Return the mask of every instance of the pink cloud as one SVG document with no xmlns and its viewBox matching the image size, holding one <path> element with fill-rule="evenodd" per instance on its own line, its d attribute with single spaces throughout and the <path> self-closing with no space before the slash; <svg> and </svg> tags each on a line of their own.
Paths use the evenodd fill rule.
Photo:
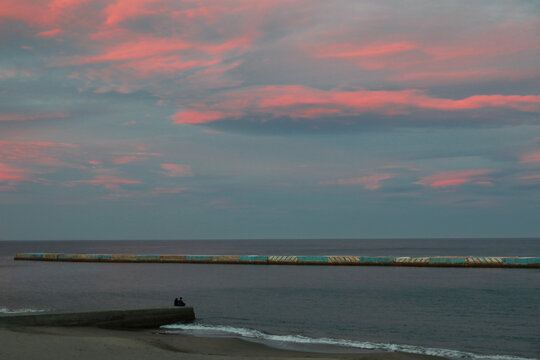
<svg viewBox="0 0 540 360">
<path fill-rule="evenodd" d="M 269 96 L 259 101 L 260 108 L 271 107 L 283 107 L 301 105 L 317 105 L 322 104 L 342 106 L 361 111 L 374 111 L 385 112 L 386 106 L 406 108 L 412 107 L 441 110 L 466 110 L 487 107 L 509 107 L 540 112 L 540 96 L 532 95 L 476 95 L 460 100 L 434 98 L 418 90 L 382 91 L 352 91 L 348 92 L 338 91 L 325 91 L 297 86 L 275 88 L 280 91 L 276 92 L 270 87 L 262 90 Z"/>
<path fill-rule="evenodd" d="M 248 15 L 257 12 L 262 13 L 284 2 L 276 0 L 272 1 L 260 0 L 254 7 L 248 0 L 229 1 L 225 7 L 221 1 L 206 1 L 202 2 L 194 0 L 186 2 L 166 0 L 119 0 L 104 2 L 98 2 L 74 0 L 5 0 L 0 10 L 0 16 L 19 19 L 35 26 L 50 26 L 54 24 L 67 26 L 71 24 L 75 16 L 85 14 L 89 17 L 96 18 L 96 22 L 90 23 L 95 26 L 117 27 L 125 20 L 139 18 L 150 15 L 163 14 L 173 19 L 184 20 L 200 20 L 212 22 L 229 13 Z M 89 19 L 79 19 L 79 22 L 88 23 Z"/>
<path fill-rule="evenodd" d="M 171 177 L 189 177 L 194 176 L 190 165 L 174 164 L 161 164 L 161 168 L 166 171 L 159 172 L 163 175 Z"/>
<path fill-rule="evenodd" d="M 111 158 L 110 162 L 117 165 L 130 164 L 136 162 L 142 162 L 146 161 L 151 157 L 158 157 L 164 155 L 160 153 L 142 152 L 132 152 L 130 153 L 122 153 L 116 154 Z"/>
<path fill-rule="evenodd" d="M 540 153 L 528 153 L 530 154 L 525 154 L 520 157 L 520 163 L 535 163 L 540 162 Z"/>
<path fill-rule="evenodd" d="M 47 15 L 49 19 L 58 21 L 62 17 L 68 17 L 81 7 L 85 5 L 85 1 L 75 0 L 54 0 L 48 3 L 48 10 Z"/>
<path fill-rule="evenodd" d="M 104 10 L 106 16 L 105 25 L 115 25 L 127 19 L 135 18 L 147 15 L 155 14 L 159 12 L 158 8 L 149 6 L 158 2 L 155 0 L 119 0 L 107 6 Z M 161 12 L 166 11 L 166 7 L 161 7 Z"/>
<path fill-rule="evenodd" d="M 534 174 L 530 175 L 522 176 L 518 179 L 520 179 L 520 181 L 526 184 L 540 184 L 540 174 Z"/>
<path fill-rule="evenodd" d="M 296 112 L 295 113 L 295 117 L 314 118 L 332 115 L 334 114 L 337 115 L 341 114 L 339 109 L 332 108 L 318 107 L 312 107 L 310 108 L 304 109 L 300 109 Z"/>
<path fill-rule="evenodd" d="M 117 25 L 125 20 L 139 18 L 150 15 L 162 14 L 169 15 L 174 19 L 181 21 L 200 19 L 208 23 L 212 23 L 228 12 L 236 12 L 246 10 L 246 1 L 233 1 L 229 2 L 225 5 L 219 2 L 214 3 L 206 1 L 207 2 L 189 1 L 191 7 L 178 10 L 175 7 L 183 7 L 181 2 L 158 0 L 117 0 L 113 3 L 108 5 L 103 11 L 106 17 L 104 24 L 110 26 Z M 260 1 L 260 7 L 264 6 L 264 1 Z"/>
<path fill-rule="evenodd" d="M 5 79 L 12 78 L 16 76 L 17 76 L 18 72 L 14 70 L 0 70 L 0 79 Z"/>
<path fill-rule="evenodd" d="M 390 17 L 373 14 L 371 7 L 359 6 L 363 10 L 346 13 L 347 6 L 337 7 L 344 17 L 339 23 L 319 22 L 330 9 L 322 4 L 297 1 L 221 1 L 121 0 L 98 2 L 71 0 L 5 0 L 0 15 L 24 21 L 31 25 L 40 40 L 62 34 L 63 40 L 76 42 L 77 46 L 57 52 L 57 57 L 46 60 L 50 66 L 79 66 L 76 77 L 86 88 L 99 93 L 115 92 L 128 93 L 143 89 L 161 98 L 165 104 L 175 104 L 182 110 L 172 116 L 175 124 L 202 124 L 229 117 L 257 115 L 311 119 L 346 117 L 373 112 L 386 115 L 409 114 L 417 110 L 449 112 L 493 108 L 503 108 L 536 113 L 540 112 L 540 95 L 477 95 L 458 99 L 438 98 L 416 88 L 431 84 L 478 81 L 515 75 L 519 78 L 538 74 L 534 67 L 527 64 L 532 52 L 538 48 L 534 31 L 537 27 L 537 20 L 512 21 L 462 29 L 450 19 L 442 19 L 440 26 L 461 31 L 429 34 L 425 30 L 433 25 L 428 20 L 406 17 L 397 26 Z M 345 62 L 362 66 L 362 86 L 380 90 L 389 81 L 400 81 L 400 90 L 389 91 L 359 90 L 354 91 L 322 90 L 298 85 L 264 86 L 234 90 L 242 85 L 242 75 L 229 71 L 245 61 L 241 56 L 249 52 L 257 53 L 263 46 L 270 62 L 294 47 L 301 51 L 286 61 L 304 61 L 306 71 L 320 71 L 321 64 L 340 71 Z M 507 61 L 499 57 L 517 53 L 525 66 L 519 72 L 511 71 Z M 350 83 L 339 84 L 332 80 L 322 85 L 315 72 L 313 78 L 323 88 L 356 84 L 357 70 L 352 70 Z M 38 119 L 33 115 L 0 115 L 0 122 Z M 180 95 L 169 86 L 174 83 L 185 90 L 186 96 Z M 272 30 L 277 19 L 286 38 Z M 143 20 L 145 27 L 133 26 L 125 20 Z M 375 31 L 384 23 L 389 31 Z M 355 16 L 362 13 L 362 21 L 351 21 Z M 480 19 L 487 15 L 475 8 Z M 246 61 L 256 71 L 259 65 Z M 214 93 L 211 89 L 222 89 L 218 96 Z"/>
<path fill-rule="evenodd" d="M 313 33 L 306 39 L 304 49 L 316 58 L 328 58 L 350 62 L 369 70 L 414 70 L 414 72 L 456 72 L 467 71 L 472 67 L 480 69 L 489 64 L 506 61 L 502 56 L 538 49 L 536 38 L 533 34 L 538 25 L 537 19 L 518 21 L 491 22 L 483 26 L 473 29 L 467 26 L 461 28 L 458 21 L 455 25 L 448 18 L 441 21 L 440 26 L 457 27 L 445 34 L 425 32 L 426 28 L 437 29 L 431 23 L 416 19 L 406 27 L 399 26 L 400 31 L 391 34 L 381 30 L 376 35 L 365 24 L 375 19 L 367 17 L 366 22 L 361 21 L 341 25 L 331 30 L 326 29 Z M 381 24 L 386 24 L 388 28 L 393 28 L 392 17 L 382 17 L 372 24 L 375 28 Z M 444 80 L 456 81 L 451 77 Z M 462 35 L 468 33 L 467 37 Z"/>
<path fill-rule="evenodd" d="M 29 0 L 5 0 L 2 5 L 3 5 L 0 9 L 0 17 L 13 18 L 27 22 L 34 25 L 40 25 L 45 26 L 48 21 L 49 16 L 48 1 L 42 0 L 33 1 Z"/>
<path fill-rule="evenodd" d="M 241 64 L 241 63 L 237 61 L 229 65 L 224 66 L 214 67 L 203 70 L 199 72 L 199 75 L 205 75 L 214 74 L 218 73 L 219 74 L 235 68 Z"/>
<path fill-rule="evenodd" d="M 42 142 L 5 141 L 0 141 L 0 159 L 12 161 L 19 161 L 24 160 L 37 161 L 48 156 L 47 154 L 52 151 L 56 151 L 64 149 L 77 147 L 77 145 L 68 143 Z"/>
<path fill-rule="evenodd" d="M 220 42 L 206 43 L 178 36 L 174 37 L 155 37 L 126 32 L 122 32 L 119 40 L 112 44 L 108 45 L 103 49 L 98 49 L 99 54 L 91 56 L 70 56 L 57 60 L 56 64 L 60 66 L 83 65 L 110 62 L 125 63 L 115 68 L 130 68 L 144 73 L 153 72 L 168 72 L 176 70 L 184 70 L 199 67 L 207 67 L 220 63 L 223 59 L 221 55 L 238 50 L 248 50 L 254 36 L 237 36 Z"/>
<path fill-rule="evenodd" d="M 227 117 L 227 113 L 216 111 L 207 111 L 187 110 L 183 110 L 171 116 L 171 119 L 175 120 L 173 124 L 196 124 L 205 123 L 217 120 L 222 118 Z"/>
<path fill-rule="evenodd" d="M 40 27 L 46 29 L 62 29 L 72 27 L 81 22 L 88 26 L 89 23 L 98 24 L 95 20 L 95 5 L 92 1 L 70 0 L 4 0 L 0 9 L 0 17 L 6 17 L 24 21 L 34 27 Z"/>
<path fill-rule="evenodd" d="M 222 15 L 228 11 L 231 11 L 231 7 L 232 3 L 228 3 L 228 7 L 221 3 L 217 2 L 209 6 L 207 4 L 203 5 L 199 3 L 199 6 L 181 10 L 174 11 L 171 14 L 174 19 L 181 20 L 192 20 L 199 19 L 204 21 L 204 23 L 209 24 L 215 23 Z"/>
<path fill-rule="evenodd" d="M 119 157 L 115 157 L 110 161 L 114 164 L 129 164 L 138 161 L 142 161 L 146 160 L 145 158 L 141 158 L 134 156 L 123 156 Z"/>
<path fill-rule="evenodd" d="M 530 112 L 540 112 L 540 96 L 534 95 L 475 95 L 464 99 L 459 100 L 426 98 L 425 100 L 419 99 L 418 106 L 430 109 L 443 110 L 467 110 L 488 107 L 507 107 Z"/>
<path fill-rule="evenodd" d="M 414 50 L 418 48 L 418 45 L 410 42 L 394 42 L 392 43 L 377 43 L 358 46 L 355 44 L 333 44 L 326 46 L 319 47 L 315 52 L 315 57 L 326 58 L 348 58 L 371 57 L 392 54 Z"/>
<path fill-rule="evenodd" d="M 375 190 L 381 188 L 381 182 L 385 180 L 393 178 L 397 176 L 396 174 L 376 174 L 378 175 L 364 176 L 365 177 L 339 179 L 335 181 L 321 182 L 320 185 L 331 185 L 354 186 L 362 186 L 368 190 Z"/>
<path fill-rule="evenodd" d="M 183 61 L 181 56 L 171 56 L 154 57 L 133 61 L 131 61 L 117 67 L 119 69 L 130 69 L 136 71 L 137 75 L 143 77 L 150 76 L 156 73 L 162 73 L 183 72 L 190 69 L 213 66 L 221 62 L 221 59 L 201 60 L 193 60 Z"/>
<path fill-rule="evenodd" d="M 57 158 L 57 153 L 71 149 L 76 148 L 76 145 L 67 143 L 41 142 L 7 141 L 0 141 L 0 182 L 7 182 L 8 186 L 6 189 L 10 189 L 15 190 L 14 186 L 24 181 L 38 181 L 32 178 L 33 175 L 48 172 L 52 172 L 54 168 L 67 167 L 73 168 L 78 167 L 78 165 L 63 161 Z"/>
<path fill-rule="evenodd" d="M 427 72 L 423 71 L 417 72 L 408 72 L 392 77 L 391 80 L 401 82 L 418 85 L 429 85 L 452 84 L 469 83 L 501 79 L 514 81 L 533 76 L 535 75 L 533 73 L 525 71 L 512 71 L 493 69 L 479 69 L 475 70 L 458 70 L 436 71 Z"/>
<path fill-rule="evenodd" d="M 275 116 L 282 116 L 316 118 L 332 116 L 351 116 L 372 112 L 390 115 L 399 114 L 409 114 L 414 109 L 420 109 L 442 111 L 462 111 L 496 107 L 504 107 L 526 112 L 540 112 L 540 95 L 475 95 L 459 100 L 432 97 L 420 90 L 373 91 L 363 90 L 351 91 L 323 90 L 297 85 L 285 85 L 283 86 L 270 86 L 232 91 L 209 99 L 206 104 L 193 104 L 194 109 L 185 109 L 172 116 L 176 124 L 195 124 L 206 123 L 228 117 L 235 117 L 244 115 L 271 114 Z"/>
<path fill-rule="evenodd" d="M 427 43 L 423 45 L 423 51 L 431 56 L 434 61 L 454 60 L 461 58 L 469 58 L 473 59 L 484 58 L 492 58 L 503 55 L 510 54 L 525 50 L 533 49 L 538 46 L 531 42 L 535 37 L 523 36 L 519 38 L 514 37 L 506 31 L 499 27 L 491 33 L 479 34 L 468 39 L 463 39 L 453 43 L 445 44 Z M 517 26 L 514 30 L 523 30 L 531 26 L 537 26 L 536 22 L 522 24 L 521 29 Z"/>
<path fill-rule="evenodd" d="M 220 66 L 221 63 L 248 50 L 253 40 L 253 36 L 234 36 L 211 43 L 202 42 L 187 35 L 168 37 L 155 37 L 127 32 L 119 35 L 119 39 L 112 41 L 106 37 L 101 42 L 105 45 L 93 48 L 93 55 L 85 56 L 76 55 L 59 58 L 54 61 L 55 66 L 81 66 L 78 77 L 87 79 L 87 87 L 94 85 L 95 91 L 100 93 L 112 91 L 127 93 L 148 87 L 161 91 L 160 84 L 171 76 L 179 76 L 185 73 L 190 75 L 183 82 L 190 82 L 196 80 L 201 80 L 200 72 L 203 80 L 210 83 L 202 86 L 215 87 L 223 82 L 224 72 L 233 67 L 227 66 Z M 205 72 L 215 68 L 217 72 L 209 73 Z M 96 66 L 87 67 L 91 64 Z"/>
<path fill-rule="evenodd" d="M 3 69 L 0 69 L 0 79 L 5 79 L 19 77 L 30 77 L 33 75 L 30 71 L 24 70 Z M 21 48 L 23 48 L 26 50 L 30 50 L 33 48 L 25 46 L 21 46 Z M 3 116 L 7 116 L 9 115 L 5 115 Z M 14 115 L 17 116 L 17 114 Z"/>
<path fill-rule="evenodd" d="M 426 187 L 436 188 L 449 187 L 456 187 L 463 184 L 472 183 L 479 185 L 489 186 L 494 185 L 486 175 L 491 173 L 495 170 L 487 169 L 477 169 L 475 170 L 449 171 L 436 173 L 433 175 L 423 177 L 418 181 L 413 183 L 423 185 Z"/>
<path fill-rule="evenodd" d="M 6 11 L 6 16 L 18 18 L 40 29 L 38 36 L 42 38 L 64 34 L 63 41 L 77 41 L 79 51 L 58 52 L 58 56 L 47 59 L 49 65 L 59 67 L 81 66 L 76 72 L 79 80 L 86 81 L 86 87 L 100 93 L 114 91 L 129 93 L 144 88 L 160 89 L 161 81 L 186 73 L 190 76 L 216 68 L 212 76 L 204 76 L 209 83 L 221 83 L 225 72 L 241 62 L 237 59 L 231 67 L 231 61 L 252 48 L 254 40 L 263 35 L 259 30 L 269 10 L 282 5 L 284 1 L 259 1 L 255 4 L 244 0 L 228 2 L 225 6 L 221 1 L 196 1 L 180 2 L 168 0 L 117 0 L 110 2 L 95 2 L 59 0 L 50 2 L 23 0 L 6 0 L 13 11 Z M 149 27 L 156 27 L 156 32 L 142 31 L 136 27 L 126 26 L 125 21 L 132 19 L 146 19 Z M 216 21 L 230 24 L 216 28 L 216 37 L 203 35 L 208 25 Z"/>
<path fill-rule="evenodd" d="M 82 65 L 102 62 L 131 60 L 145 58 L 162 54 L 166 54 L 171 52 L 191 48 L 190 44 L 181 39 L 169 38 L 157 38 L 146 36 L 141 36 L 137 39 L 123 42 L 121 44 L 111 46 L 105 50 L 103 54 L 86 57 L 75 57 L 64 59 L 61 63 L 65 63 L 65 65 Z"/>
<path fill-rule="evenodd" d="M 396 42 L 383 42 L 359 44 L 355 42 L 349 43 L 339 43 L 321 44 L 316 39 L 312 45 L 306 46 L 307 50 L 316 58 L 337 60 L 351 63 L 369 71 L 375 71 L 385 69 L 406 69 L 421 62 L 421 50 L 420 45 L 411 40 L 407 40 Z"/>
<path fill-rule="evenodd" d="M 9 185 L 14 185 L 22 181 L 29 180 L 29 175 L 30 171 L 12 166 L 4 163 L 0 162 L 0 183 L 6 183 Z M 10 187 L 6 187 L 6 191 L 7 189 Z"/>
<path fill-rule="evenodd" d="M 63 30 L 56 28 L 58 29 L 53 29 L 39 32 L 37 35 L 43 37 L 53 37 L 61 33 L 62 31 Z"/>
</svg>

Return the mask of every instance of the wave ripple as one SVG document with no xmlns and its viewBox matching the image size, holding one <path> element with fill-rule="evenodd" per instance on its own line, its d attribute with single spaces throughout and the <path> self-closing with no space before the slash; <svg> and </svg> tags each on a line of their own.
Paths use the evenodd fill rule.
<svg viewBox="0 0 540 360">
<path fill-rule="evenodd" d="M 196 324 L 177 324 L 165 325 L 161 327 L 163 329 L 177 331 L 183 331 L 210 336 L 220 334 L 244 338 L 275 342 L 306 344 L 339 346 L 358 349 L 417 354 L 439 356 L 454 360 L 460 359 L 483 360 L 539 360 L 537 359 L 518 357 L 507 355 L 485 355 L 455 350 L 424 347 L 412 345 L 383 343 L 342 339 L 324 338 L 314 338 L 301 335 L 289 334 L 291 335 L 275 335 L 262 332 L 258 330 L 246 328 L 216 325 Z"/>
</svg>

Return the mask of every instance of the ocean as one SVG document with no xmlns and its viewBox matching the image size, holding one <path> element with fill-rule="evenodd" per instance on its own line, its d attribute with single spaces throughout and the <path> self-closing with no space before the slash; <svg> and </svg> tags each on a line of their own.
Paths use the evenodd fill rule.
<svg viewBox="0 0 540 360">
<path fill-rule="evenodd" d="M 181 296 L 188 305 L 194 307 L 197 319 L 194 324 L 173 324 L 162 328 L 163 332 L 207 336 L 235 336 L 284 348 L 329 351 L 399 351 L 440 355 L 450 359 L 540 359 L 540 269 L 387 267 L 383 266 L 281 266 L 253 265 L 86 263 L 13 261 L 13 254 L 20 252 L 183 254 L 360 255 L 419 256 L 540 256 L 540 239 L 460 239 L 348 240 L 315 240 L 109 241 L 0 241 L 0 312 L 59 311 L 172 305 L 175 297 Z"/>
</svg>

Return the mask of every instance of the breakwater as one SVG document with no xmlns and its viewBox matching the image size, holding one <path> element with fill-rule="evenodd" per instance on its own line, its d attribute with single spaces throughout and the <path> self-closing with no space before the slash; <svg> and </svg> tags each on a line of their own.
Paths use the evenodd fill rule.
<svg viewBox="0 0 540 360">
<path fill-rule="evenodd" d="M 6 314 L 0 315 L 0 326 L 88 326 L 110 328 L 156 328 L 162 325 L 170 324 L 180 322 L 192 322 L 195 318 L 194 312 L 192 307 L 163 307 L 161 308 L 123 309 L 103 310 L 76 312 L 51 312 L 24 314 Z"/>
<path fill-rule="evenodd" d="M 285 255 L 186 255 L 128 254 L 76 254 L 54 253 L 19 253 L 14 256 L 14 260 L 49 261 L 80 262 L 106 262 L 129 263 L 193 263 L 216 264 L 247 264 L 270 265 L 337 265 L 360 266 L 420 266 L 443 267 L 495 267 L 540 268 L 540 257 L 492 257 L 460 256 L 446 257 L 442 256 L 424 257 L 363 256 L 307 256 Z"/>
</svg>

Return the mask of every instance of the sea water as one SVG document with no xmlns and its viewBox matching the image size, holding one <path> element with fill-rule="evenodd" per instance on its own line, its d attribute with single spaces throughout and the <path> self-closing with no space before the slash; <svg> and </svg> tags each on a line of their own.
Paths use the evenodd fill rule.
<svg viewBox="0 0 540 360">
<path fill-rule="evenodd" d="M 197 320 L 194 324 L 174 324 L 163 327 L 162 331 L 207 336 L 235 336 L 280 347 L 333 351 L 397 351 L 438 355 L 453 359 L 540 359 L 540 269 L 387 267 L 383 266 L 297 266 L 128 263 L 82 263 L 13 261 L 13 255 L 18 252 L 179 254 L 361 255 L 420 256 L 540 256 L 540 239 L 470 239 L 346 240 L 328 239 L 322 240 L 121 241 L 50 241 L 0 242 L 0 312 L 59 311 L 171 305 L 175 297 L 182 296 L 187 304 L 195 308 Z"/>
</svg>

